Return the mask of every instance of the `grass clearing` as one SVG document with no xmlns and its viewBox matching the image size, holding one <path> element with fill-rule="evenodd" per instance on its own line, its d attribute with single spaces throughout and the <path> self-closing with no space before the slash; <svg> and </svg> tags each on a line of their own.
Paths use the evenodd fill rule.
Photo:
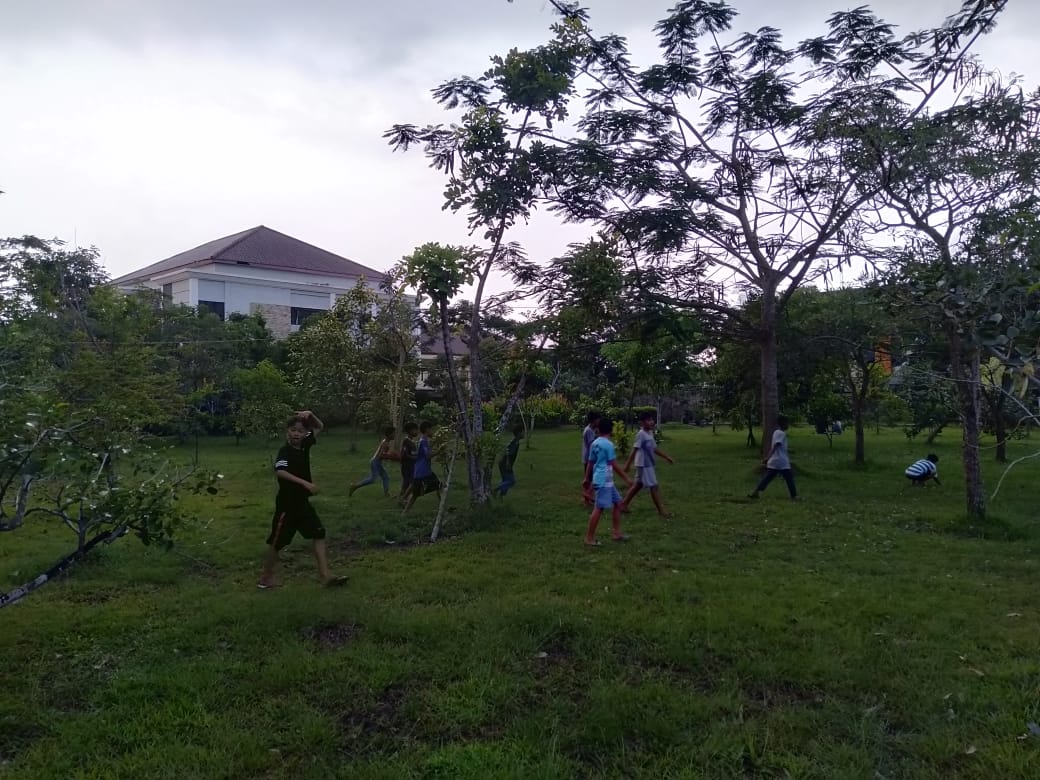
<svg viewBox="0 0 1040 780">
<path fill-rule="evenodd" d="M 320 589 L 307 545 L 298 539 L 286 552 L 283 588 L 263 593 L 254 588 L 276 488 L 269 467 L 277 442 L 204 441 L 202 463 L 226 474 L 220 496 L 195 499 L 199 518 L 170 554 L 123 539 L 0 616 L 0 778 L 236 777 L 349 778 L 766 777 L 1036 777 L 1040 772 L 1040 737 L 1027 736 L 1027 722 L 1040 720 L 1040 620 L 1035 593 L 1040 565 L 1035 464 L 1024 463 L 1007 478 L 985 527 L 965 523 L 955 431 L 939 440 L 941 488 L 911 489 L 900 474 L 924 450 L 893 430 L 867 436 L 868 467 L 851 466 L 851 435 L 827 439 L 795 427 L 790 439 L 802 503 L 791 503 L 780 480 L 755 503 L 744 497 L 757 478 L 757 458 L 734 432 L 666 426 L 664 447 L 679 463 L 658 468 L 671 521 L 657 519 L 648 495 L 640 495 L 625 522 L 630 544 L 610 544 L 607 520 L 600 525 L 601 549 L 580 545 L 587 516 L 578 497 L 578 431 L 537 432 L 517 462 L 518 484 L 506 499 L 472 516 L 455 488 L 444 541 L 424 545 L 437 506 L 426 497 L 406 519 L 375 485 L 346 498 L 349 482 L 366 472 L 368 439 L 351 455 L 344 436 L 334 431 L 313 452 L 315 478 L 324 491 L 313 500 L 328 530 L 333 568 L 351 577 L 343 589 Z M 0 584 L 10 588 L 40 571 L 73 542 L 67 531 L 38 523 L 0 538 Z M 986 478 L 993 485 L 1000 470 L 990 463 Z"/>
</svg>

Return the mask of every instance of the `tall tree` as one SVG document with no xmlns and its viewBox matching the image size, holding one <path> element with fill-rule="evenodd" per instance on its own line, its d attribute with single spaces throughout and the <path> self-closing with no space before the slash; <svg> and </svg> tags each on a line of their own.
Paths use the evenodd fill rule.
<svg viewBox="0 0 1040 780">
<path fill-rule="evenodd" d="M 682 283 L 678 303 L 733 316 L 724 287 L 750 286 L 762 300 L 754 326 L 760 355 L 762 413 L 768 442 L 778 411 L 777 329 L 780 315 L 795 289 L 846 262 L 848 240 L 863 229 L 861 208 L 873 197 L 877 182 L 858 164 L 865 152 L 859 126 L 893 117 L 887 107 L 905 104 L 907 115 L 918 116 L 954 77 L 979 21 L 993 20 L 1003 3 L 968 2 L 979 14 L 955 19 L 933 32 L 897 38 L 890 27 L 863 8 L 831 16 L 829 34 L 786 48 L 777 29 L 765 27 L 725 39 L 738 13 L 724 1 L 682 0 L 656 26 L 661 61 L 642 69 L 633 65 L 625 38 L 593 34 L 586 11 L 562 0 L 549 0 L 562 17 L 549 44 L 526 51 L 512 51 L 480 80 L 464 80 L 465 92 L 483 104 L 510 111 L 512 140 L 532 139 L 532 159 L 539 167 L 542 197 L 567 220 L 595 221 L 617 232 L 651 262 L 668 265 Z M 566 118 L 580 86 L 586 86 L 576 137 L 547 120 L 534 127 L 520 97 L 550 82 L 556 87 L 553 120 Z M 886 62 L 913 63 L 900 85 L 876 75 Z"/>
<path fill-rule="evenodd" d="M 820 357 L 836 378 L 848 403 L 848 409 L 852 417 L 854 433 L 854 463 L 861 465 L 865 462 L 865 426 L 871 402 L 879 397 L 886 381 L 885 360 L 890 354 L 892 340 L 896 334 L 894 325 L 868 290 L 861 288 L 845 288 L 827 292 L 811 291 L 812 304 L 806 308 L 802 321 L 794 327 L 802 328 L 805 341 L 813 344 Z"/>
<path fill-rule="evenodd" d="M 179 492 L 213 488 L 214 475 L 175 469 L 149 443 L 146 428 L 167 423 L 179 409 L 175 380 L 152 340 L 154 309 L 146 298 L 122 295 L 106 285 L 95 250 L 66 250 L 58 243 L 25 238 L 0 242 L 0 436 L 0 531 L 15 531 L 31 518 L 49 518 L 71 529 L 76 537 L 76 549 L 40 576 L 0 598 L 0 607 L 16 602 L 96 547 L 134 531 L 145 543 L 166 542 L 184 517 L 174 506 Z"/>
<path fill-rule="evenodd" d="M 474 285 L 465 339 L 467 350 L 468 381 L 464 391 L 467 403 L 461 404 L 456 393 L 459 416 L 465 421 L 467 450 L 484 440 L 482 411 L 484 397 L 481 345 L 485 335 L 483 321 L 489 277 L 494 269 L 511 276 L 520 289 L 532 282 L 534 271 L 517 244 L 506 239 L 510 229 L 530 216 L 539 183 L 532 157 L 531 142 L 537 129 L 559 116 L 568 83 L 556 70 L 566 62 L 535 57 L 522 62 L 497 60 L 485 78 L 504 86 L 518 66 L 530 75 L 529 83 L 500 102 L 488 100 L 492 88 L 481 81 L 467 78 L 449 80 L 433 90 L 434 98 L 448 111 L 462 110 L 459 119 L 449 127 L 439 124 L 420 127 L 410 124 L 396 124 L 383 135 L 395 151 L 421 145 L 432 166 L 446 174 L 445 208 L 466 214 L 471 233 L 479 233 L 486 245 L 466 252 L 466 278 Z M 475 479 L 474 462 L 469 462 L 472 499 L 481 504 L 490 498 L 490 485 Z M 516 127 L 508 125 L 513 111 L 523 114 Z"/>
<path fill-rule="evenodd" d="M 351 452 L 357 448 L 357 429 L 361 407 L 371 391 L 371 348 L 372 334 L 370 326 L 377 303 L 377 297 L 362 278 L 349 292 L 338 298 L 332 309 L 310 318 L 303 328 L 288 339 L 289 364 L 294 382 L 308 402 L 308 406 L 319 411 L 322 417 L 343 420 L 349 423 L 354 434 L 350 444 Z"/>
<path fill-rule="evenodd" d="M 959 402 L 967 512 L 974 519 L 986 515 L 979 449 L 982 409 L 981 365 L 985 353 L 1010 357 L 1002 348 L 1014 342 L 1018 326 L 1010 337 L 1005 329 L 990 339 L 984 331 L 986 321 L 998 324 L 1035 269 L 1037 188 L 1035 174 L 1040 158 L 1040 92 L 1027 93 L 1016 83 L 1005 83 L 968 57 L 955 65 L 959 78 L 953 104 L 937 112 L 911 114 L 902 107 L 892 122 L 900 132 L 876 125 L 862 134 L 871 151 L 867 157 L 877 193 L 876 229 L 901 233 L 907 242 L 890 287 L 905 306 L 915 308 L 944 339 L 949 356 L 950 377 Z M 992 12 L 967 3 L 957 19 L 965 37 L 976 38 L 992 26 Z"/>
</svg>

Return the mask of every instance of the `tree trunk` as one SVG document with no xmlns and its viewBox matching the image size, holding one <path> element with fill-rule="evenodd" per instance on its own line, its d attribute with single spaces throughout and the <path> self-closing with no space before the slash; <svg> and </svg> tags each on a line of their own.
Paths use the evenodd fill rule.
<svg viewBox="0 0 1040 780">
<path fill-rule="evenodd" d="M 446 508 L 447 499 L 453 475 L 457 456 L 458 442 L 458 436 L 453 440 L 452 451 L 446 471 L 445 475 L 445 479 L 442 485 L 440 499 L 434 525 L 431 532 L 430 541 L 435 543 L 439 537 Z"/>
<path fill-rule="evenodd" d="M 951 323 L 946 329 L 951 358 L 951 368 L 959 402 L 962 421 L 962 455 L 966 494 L 966 511 L 971 520 L 985 520 L 986 499 L 981 471 L 980 450 L 981 420 L 981 385 L 980 356 L 977 348 L 965 348 L 960 336 Z"/>
<path fill-rule="evenodd" d="M 767 456 L 779 413 L 779 395 L 776 294 L 772 287 L 767 287 L 764 291 L 761 299 L 760 330 L 761 367 L 761 422 L 763 430 L 762 445 L 762 456 Z"/>
<path fill-rule="evenodd" d="M 865 411 L 867 404 L 867 399 L 870 392 L 872 365 L 860 363 L 861 376 L 859 386 L 853 388 L 852 405 L 855 438 L 854 461 L 855 465 L 865 465 L 865 459 Z"/>
<path fill-rule="evenodd" d="M 467 469 L 471 492 L 471 500 L 475 503 L 482 503 L 487 500 L 487 492 L 483 486 L 483 479 L 476 445 L 477 441 L 476 428 L 473 423 L 479 421 L 483 409 L 478 408 L 472 409 L 472 416 L 467 409 L 466 399 L 459 381 L 451 347 L 451 337 L 448 325 L 447 300 L 442 298 L 438 303 L 441 326 L 441 332 L 450 384 L 457 408 L 460 431 L 466 451 Z M 471 345 L 471 379 L 476 351 Z"/>
<path fill-rule="evenodd" d="M 1007 463 L 1007 428 L 1003 413 L 1003 409 L 999 408 L 994 419 L 994 431 L 997 439 L 996 452 L 996 460 L 1000 463 Z"/>
<path fill-rule="evenodd" d="M 864 417 L 862 409 L 856 408 L 854 411 L 854 425 L 855 439 L 854 462 L 857 466 L 865 464 L 865 432 Z"/>
</svg>

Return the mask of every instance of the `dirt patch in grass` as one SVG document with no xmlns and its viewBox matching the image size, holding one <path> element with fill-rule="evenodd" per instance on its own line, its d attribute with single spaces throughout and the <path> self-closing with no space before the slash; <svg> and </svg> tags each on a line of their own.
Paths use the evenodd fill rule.
<svg viewBox="0 0 1040 780">
<path fill-rule="evenodd" d="M 344 751 L 351 756 L 368 755 L 384 751 L 399 751 L 406 743 L 414 740 L 415 723 L 404 714 L 404 706 L 409 693 L 405 685 L 391 685 L 380 692 L 373 698 L 340 715 L 338 721 Z"/>
<path fill-rule="evenodd" d="M 752 707 L 768 710 L 793 707 L 811 707 L 821 705 L 824 701 L 824 691 L 814 686 L 807 686 L 793 681 L 783 680 L 770 680 L 768 681 L 751 681 L 741 686 L 742 693 Z"/>
<path fill-rule="evenodd" d="M 64 601 L 75 604 L 95 605 L 104 604 L 123 594 L 119 590 L 112 588 L 93 588 L 87 585 L 77 584 L 61 594 Z"/>
<path fill-rule="evenodd" d="M 47 735 L 47 729 L 41 724 L 21 720 L 13 716 L 0 719 L 0 775 L 4 772 L 7 765 L 12 764 L 39 739 Z"/>
<path fill-rule="evenodd" d="M 319 650 L 328 651 L 340 648 L 355 640 L 359 635 L 362 629 L 357 623 L 328 623 L 324 622 L 306 628 L 301 632 L 304 637 L 315 644 Z"/>
</svg>

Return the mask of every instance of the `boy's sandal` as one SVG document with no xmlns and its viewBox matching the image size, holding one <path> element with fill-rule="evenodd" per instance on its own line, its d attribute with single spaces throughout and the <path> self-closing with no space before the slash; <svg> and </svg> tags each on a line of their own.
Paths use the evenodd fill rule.
<svg viewBox="0 0 1040 780">
<path fill-rule="evenodd" d="M 281 586 L 277 583 L 272 582 L 268 583 L 261 581 L 257 583 L 257 588 L 262 590 L 275 589 Z"/>
<path fill-rule="evenodd" d="M 612 536 L 612 540 L 616 542 L 626 542 L 630 541 L 630 536 L 626 534 L 622 534 L 621 536 L 613 537 Z"/>
<path fill-rule="evenodd" d="M 588 547 L 598 547 L 602 544 L 599 540 L 595 540 L 590 542 L 585 540 L 584 545 Z"/>
<path fill-rule="evenodd" d="M 346 583 L 348 579 L 346 575 L 339 575 L 331 578 L 323 582 L 323 587 L 334 587 L 342 585 Z"/>
</svg>

